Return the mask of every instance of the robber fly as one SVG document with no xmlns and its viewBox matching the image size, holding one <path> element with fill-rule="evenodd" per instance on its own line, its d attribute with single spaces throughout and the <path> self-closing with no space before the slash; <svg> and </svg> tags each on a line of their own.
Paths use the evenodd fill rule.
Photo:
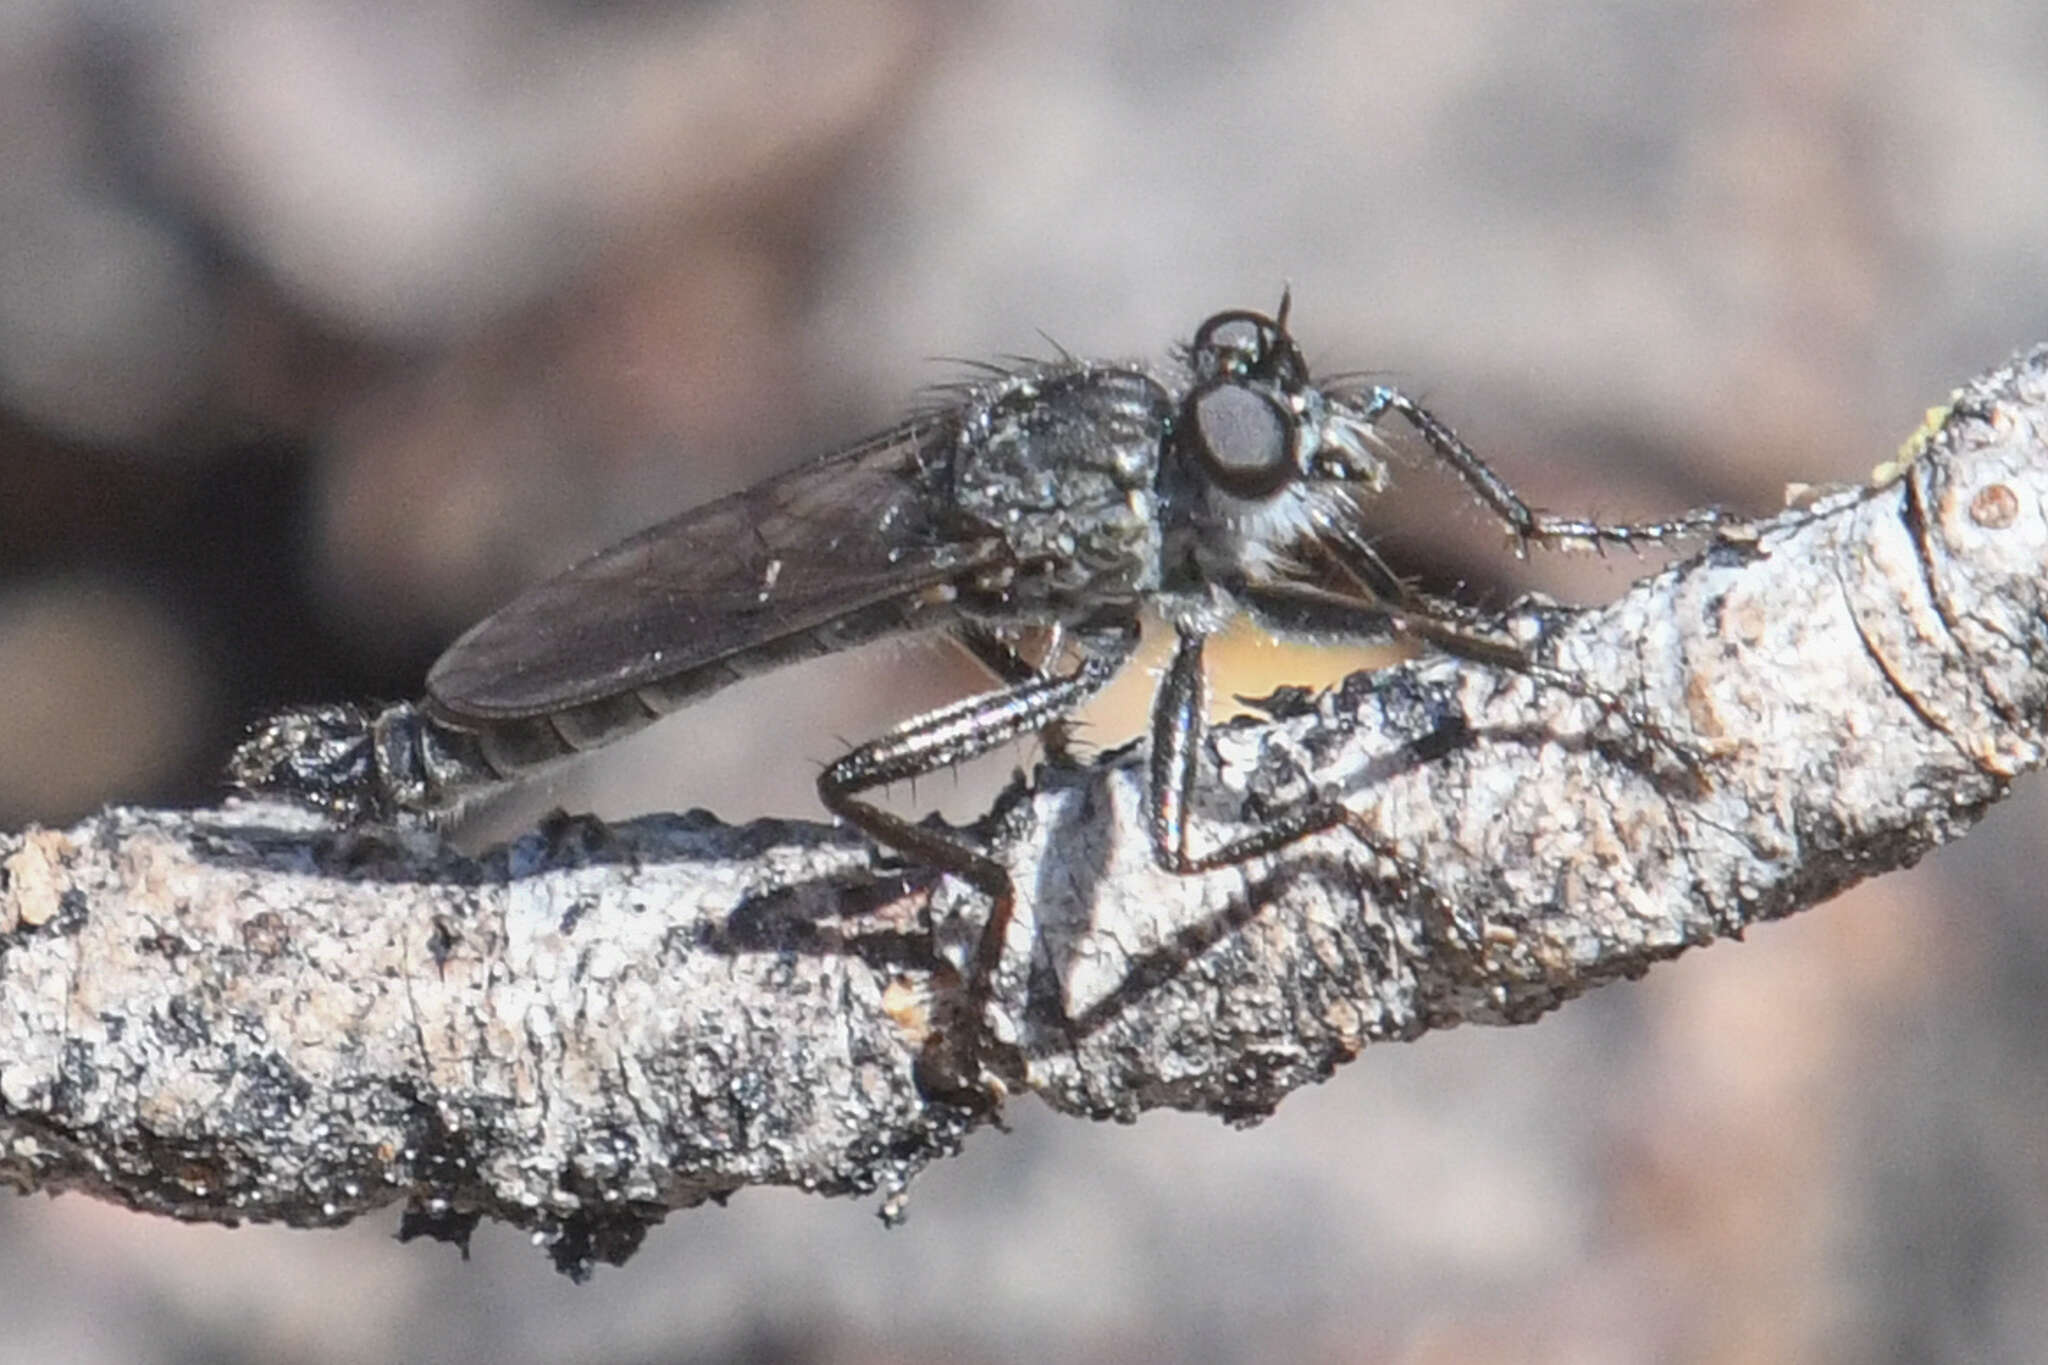
<svg viewBox="0 0 2048 1365">
<path fill-rule="evenodd" d="M 1012 892 L 1004 867 L 974 847 L 874 806 L 864 795 L 1057 726 L 1117 674 L 1138 644 L 1140 611 L 1149 605 L 1175 630 L 1176 647 L 1151 709 L 1148 825 L 1157 863 L 1185 875 L 1246 861 L 1339 822 L 1342 809 L 1314 804 L 1207 849 L 1191 847 L 1189 818 L 1204 720 L 1203 642 L 1240 612 L 1279 635 L 1366 640 L 1410 637 L 1451 653 L 1548 677 L 1557 672 L 1475 626 L 1472 612 L 1410 588 L 1372 549 L 1359 507 L 1387 488 L 1380 422 L 1399 416 L 1522 544 L 1642 544 L 1712 530 L 1722 515 L 1702 510 L 1668 521 L 1617 526 L 1536 513 L 1435 417 L 1390 386 L 1315 382 L 1288 328 L 1286 299 L 1275 316 L 1227 310 L 1204 321 L 1171 370 L 1069 358 L 1002 369 L 886 432 L 648 529 L 538 585 L 462 635 L 429 671 L 423 700 L 380 711 L 334 705 L 286 713 L 263 724 L 235 754 L 230 776 L 246 792 L 294 797 L 350 822 L 436 815 L 559 760 L 608 743 L 750 674 L 893 635 L 947 632 L 990 672 L 995 688 L 908 721 L 829 764 L 816 780 L 823 805 L 883 845 L 975 884 L 996 902 L 973 955 L 971 981 L 988 982 L 1001 952 Z M 1053 641 L 1034 662 L 1019 643 L 1036 632 Z"/>
</svg>

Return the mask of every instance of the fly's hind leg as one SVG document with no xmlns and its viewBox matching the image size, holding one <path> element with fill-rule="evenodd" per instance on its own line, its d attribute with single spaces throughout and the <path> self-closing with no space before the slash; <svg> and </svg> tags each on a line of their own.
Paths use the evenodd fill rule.
<svg viewBox="0 0 2048 1365">
<path fill-rule="evenodd" d="M 824 806 L 884 846 L 968 881 L 993 902 L 969 961 L 965 995 L 973 1023 L 954 1079 L 963 1091 L 978 1087 L 986 1023 L 984 1019 L 1014 911 L 1014 889 L 1003 865 L 938 830 L 902 818 L 861 798 L 863 793 L 975 758 L 1014 738 L 1040 730 L 1064 718 L 1106 684 L 1135 651 L 1140 631 L 1135 617 L 1117 617 L 1081 626 L 1073 633 L 1080 659 L 1066 674 L 1038 673 L 996 638 L 980 631 L 963 632 L 963 642 L 1001 677 L 1018 679 L 999 689 L 952 703 L 905 723 L 841 757 L 820 773 L 816 786 Z"/>
<path fill-rule="evenodd" d="M 1057 623 L 1047 629 L 1038 662 L 1034 662 L 1018 650 L 1009 634 L 968 622 L 952 629 L 952 637 L 993 679 L 1009 687 L 1024 686 L 1050 673 L 1067 649 L 1069 635 L 1067 628 Z M 1050 761 L 1062 761 L 1070 756 L 1071 728 L 1069 716 L 1056 716 L 1040 727 L 1037 737 L 1045 757 Z"/>
</svg>

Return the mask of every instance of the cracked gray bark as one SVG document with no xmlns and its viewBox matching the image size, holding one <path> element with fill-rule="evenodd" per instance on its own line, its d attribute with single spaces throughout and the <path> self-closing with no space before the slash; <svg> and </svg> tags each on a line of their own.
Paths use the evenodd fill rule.
<svg viewBox="0 0 2048 1365">
<path fill-rule="evenodd" d="M 1598 984 L 1807 906 L 1956 837 L 2040 760 L 2048 619 L 2048 347 L 1970 386 L 1874 486 L 1826 491 L 1587 612 L 1525 605 L 1504 620 L 1558 664 L 1629 700 L 1663 740 L 1589 701 L 1520 675 L 1434 657 L 1351 679 L 1330 694 L 1272 698 L 1268 716 L 1214 730 L 1201 800 L 1209 834 L 1317 792 L 1343 800 L 1351 823 L 1262 861 L 1191 879 L 1157 870 L 1145 836 L 1141 764 L 1130 752 L 1041 770 L 972 830 L 1015 874 L 1018 907 L 987 1018 L 1004 1084 L 1077 1114 L 1124 1119 L 1167 1105 L 1249 1122 L 1367 1046 L 1461 1023 L 1523 1023 Z M 242 804 L 191 813 L 113 809 L 72 829 L 0 836 L 0 1163 L 19 1190 L 77 1190 L 180 1219 L 334 1225 L 398 1201 L 406 1231 L 461 1241 L 483 1216 L 533 1229 L 565 1271 L 626 1258 L 663 1215 L 759 1183 L 880 1196 L 893 1214 L 912 1175 L 993 1117 L 926 1092 L 919 1057 L 961 1026 L 959 963 L 988 907 L 974 892 L 823 826 L 665 815 L 609 826 L 564 817 L 500 850 L 467 859 L 426 833 L 341 832 L 279 807 Z"/>
</svg>

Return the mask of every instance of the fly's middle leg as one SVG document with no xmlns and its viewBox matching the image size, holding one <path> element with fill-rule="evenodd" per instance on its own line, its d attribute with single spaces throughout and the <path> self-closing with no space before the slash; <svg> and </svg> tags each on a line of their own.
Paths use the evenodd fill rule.
<svg viewBox="0 0 2048 1365">
<path fill-rule="evenodd" d="M 1317 543 L 1315 547 L 1336 579 L 1350 583 L 1357 597 L 1349 603 L 1323 590 L 1292 585 L 1264 585 L 1246 590 L 1246 604 L 1256 617 L 1284 620 L 1289 612 L 1308 608 L 1323 618 L 1325 630 L 1338 635 L 1377 639 L 1387 632 L 1421 641 L 1442 653 L 1493 668 L 1507 670 L 1590 701 L 1608 715 L 1619 717 L 1648 750 L 1671 756 L 1695 782 L 1703 779 L 1703 765 L 1696 752 L 1630 700 L 1571 671 L 1540 659 L 1520 643 L 1501 637 L 1499 618 L 1417 590 L 1400 578 L 1362 537 L 1332 538 Z M 1355 629 L 1341 624 L 1347 614 L 1359 622 Z"/>
<path fill-rule="evenodd" d="M 1162 868 L 1180 875 L 1191 875 L 1236 865 L 1277 851 L 1297 841 L 1346 821 L 1350 815 L 1340 803 L 1316 800 L 1279 815 L 1255 831 L 1200 854 L 1190 851 L 1190 817 L 1199 771 L 1201 738 L 1206 728 L 1207 696 L 1203 634 L 1180 628 L 1173 658 L 1156 692 L 1151 720 L 1148 823 L 1155 860 Z"/>
</svg>

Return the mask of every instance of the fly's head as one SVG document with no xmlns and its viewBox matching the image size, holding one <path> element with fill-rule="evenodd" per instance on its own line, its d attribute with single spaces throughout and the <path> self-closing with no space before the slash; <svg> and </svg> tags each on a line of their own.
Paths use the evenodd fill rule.
<svg viewBox="0 0 2048 1365">
<path fill-rule="evenodd" d="M 1250 311 L 1221 312 L 1202 324 L 1186 357 L 1194 382 L 1180 402 L 1162 480 L 1168 519 L 1167 577 L 1185 582 L 1189 577 L 1220 584 L 1285 576 L 1302 541 L 1351 528 L 1359 501 L 1383 490 L 1386 466 L 1373 451 L 1370 419 L 1313 384 L 1305 360 L 1285 326 L 1285 301 L 1277 318 Z"/>
</svg>

